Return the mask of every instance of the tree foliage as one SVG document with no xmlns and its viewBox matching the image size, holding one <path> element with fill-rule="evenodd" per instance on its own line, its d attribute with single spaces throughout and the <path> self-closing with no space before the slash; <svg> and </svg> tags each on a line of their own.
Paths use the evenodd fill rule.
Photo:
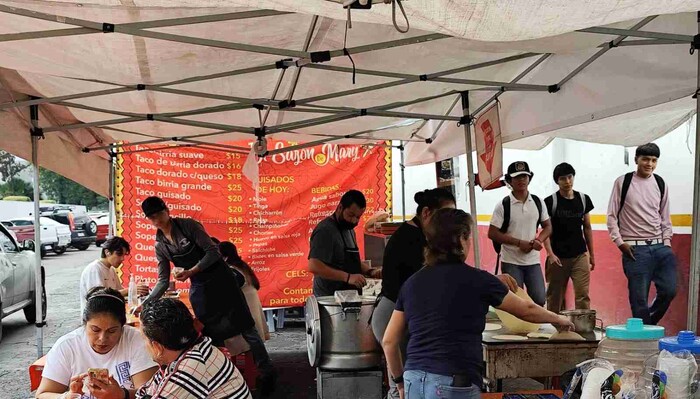
<svg viewBox="0 0 700 399">
<path fill-rule="evenodd" d="M 40 186 L 42 197 L 46 199 L 51 199 L 59 203 L 67 204 L 84 205 L 91 209 L 107 209 L 108 205 L 107 199 L 71 180 L 51 171 L 44 169 L 40 169 Z M 33 199 L 33 189 L 32 184 L 20 179 L 17 175 L 31 165 L 7 152 L 0 150 L 0 177 L 5 183 L 0 184 L 0 197 L 15 196 L 25 196 Z"/>
<path fill-rule="evenodd" d="M 19 196 L 24 196 L 28 197 L 33 200 L 33 188 L 31 184 L 23 180 L 17 178 L 13 178 L 8 180 L 4 183 L 0 185 L 0 197 Z"/>
<path fill-rule="evenodd" d="M 0 179 L 4 181 L 8 181 L 14 179 L 18 174 L 30 165 L 24 162 L 23 162 L 18 158 L 11 154 L 7 152 L 0 150 Z"/>
<path fill-rule="evenodd" d="M 92 191 L 77 183 L 54 172 L 44 169 L 40 169 L 40 186 L 45 197 L 54 200 L 59 203 L 66 204 L 84 205 L 89 209 L 108 209 L 108 200 Z"/>
</svg>

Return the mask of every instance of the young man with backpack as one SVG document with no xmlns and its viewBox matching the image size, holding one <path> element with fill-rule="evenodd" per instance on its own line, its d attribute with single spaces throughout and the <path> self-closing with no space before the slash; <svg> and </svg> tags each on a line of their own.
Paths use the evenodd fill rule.
<svg viewBox="0 0 700 399">
<path fill-rule="evenodd" d="M 502 272 L 511 275 L 518 283 L 520 287 L 526 287 L 528 293 L 535 303 L 541 306 L 545 304 L 545 285 L 540 262 L 540 252 L 543 248 L 543 243 L 551 235 L 551 225 L 547 211 L 539 197 L 529 194 L 528 187 L 533 174 L 526 162 L 518 161 L 509 165 L 505 179 L 512 190 L 511 194 L 496 205 L 490 224 L 488 236 L 494 243 L 494 247 L 501 258 Z M 542 228 L 538 237 L 538 228 L 541 224 Z"/>
<path fill-rule="evenodd" d="M 648 143 L 637 148 L 635 155 L 636 171 L 622 176 L 615 181 L 608 208 L 607 225 L 611 238 L 621 251 L 624 272 L 628 280 L 629 298 L 633 317 L 642 319 L 644 324 L 655 325 L 662 319 L 676 294 L 676 282 L 677 278 L 676 259 L 671 247 L 672 231 L 668 190 L 663 179 L 654 173 L 660 154 L 660 149 L 656 144 Z M 656 297 L 650 307 L 648 303 L 649 290 L 652 281 L 656 288 Z"/>
<path fill-rule="evenodd" d="M 548 284 L 547 291 L 547 309 L 557 314 L 562 310 L 568 280 L 572 279 L 575 295 L 575 309 L 590 309 L 589 287 L 590 283 L 590 272 L 594 269 L 595 263 L 593 252 L 592 231 L 589 212 L 594 209 L 590 196 L 573 190 L 575 170 L 569 163 L 561 163 L 554 168 L 553 179 L 559 185 L 559 190 L 544 200 L 549 214 L 552 226 L 552 234 L 545 244 L 548 256 L 545 268 L 546 280 Z"/>
</svg>

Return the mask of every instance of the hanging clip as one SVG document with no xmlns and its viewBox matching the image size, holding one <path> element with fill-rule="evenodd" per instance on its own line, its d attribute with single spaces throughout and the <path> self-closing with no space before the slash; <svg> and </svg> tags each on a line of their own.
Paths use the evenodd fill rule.
<svg viewBox="0 0 700 399">
<path fill-rule="evenodd" d="M 693 36 L 693 41 L 691 42 L 690 51 L 690 55 L 693 55 L 696 49 L 700 49 L 700 34 Z"/>
<path fill-rule="evenodd" d="M 465 125 L 471 124 L 472 120 L 473 122 L 473 117 L 470 115 L 466 115 L 461 117 L 457 124 L 458 127 Z"/>
<path fill-rule="evenodd" d="M 265 157 L 268 153 L 267 139 L 265 138 L 266 134 L 266 128 L 264 125 L 263 127 L 254 129 L 254 133 L 257 138 L 256 142 L 253 145 L 253 149 L 255 153 L 258 157 Z"/>
<path fill-rule="evenodd" d="M 39 127 L 32 127 L 30 130 L 30 135 L 33 137 L 40 137 L 38 138 L 43 139 L 45 138 L 43 129 Z"/>
</svg>

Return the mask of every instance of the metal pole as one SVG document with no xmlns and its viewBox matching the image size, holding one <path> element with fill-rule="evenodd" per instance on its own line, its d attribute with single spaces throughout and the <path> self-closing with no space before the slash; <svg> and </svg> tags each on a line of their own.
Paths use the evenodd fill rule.
<svg viewBox="0 0 700 399">
<path fill-rule="evenodd" d="M 700 49 L 694 49 L 698 54 L 697 84 L 696 99 L 696 132 L 695 155 L 693 197 L 693 209 L 692 232 L 689 291 L 688 308 L 688 330 L 693 331 L 697 331 L 698 315 L 698 306 L 700 274 L 700 268 L 698 264 L 700 260 L 700 164 L 700 123 L 698 117 L 700 110 L 700 97 L 698 94 L 700 91 Z M 698 12 L 698 31 L 700 35 L 700 12 Z"/>
<path fill-rule="evenodd" d="M 474 266 L 477 268 L 481 268 L 480 261 L 480 253 L 477 214 L 474 180 L 473 158 L 472 153 L 473 149 L 471 137 L 471 125 L 465 122 L 464 126 L 466 150 L 467 169 L 469 193 L 470 211 L 474 221 L 473 232 L 472 236 L 473 240 Z M 461 93 L 461 99 L 463 111 L 463 115 L 468 117 L 470 115 L 469 108 L 468 90 Z"/>
<path fill-rule="evenodd" d="M 406 209 L 405 186 L 405 167 L 404 162 L 405 158 L 404 147 L 404 142 L 400 140 L 400 147 L 399 145 L 400 153 L 400 167 L 401 181 L 402 203 L 402 219 L 405 223 L 406 219 Z"/>
<path fill-rule="evenodd" d="M 38 141 L 41 137 L 36 132 L 38 125 L 38 105 L 32 105 L 30 108 L 30 127 L 32 147 L 33 180 L 34 212 L 34 229 L 35 251 L 35 317 L 37 354 L 37 358 L 43 357 L 43 328 L 44 322 L 42 301 L 44 285 L 43 287 L 41 268 L 41 250 L 42 246 L 41 242 L 40 213 L 40 193 L 39 184 L 40 180 L 38 160 Z"/>
<path fill-rule="evenodd" d="M 108 237 L 113 237 L 116 235 L 115 228 L 115 178 L 116 156 L 116 149 L 112 149 L 110 152 L 111 156 L 110 159 L 109 182 L 109 222 Z"/>
</svg>

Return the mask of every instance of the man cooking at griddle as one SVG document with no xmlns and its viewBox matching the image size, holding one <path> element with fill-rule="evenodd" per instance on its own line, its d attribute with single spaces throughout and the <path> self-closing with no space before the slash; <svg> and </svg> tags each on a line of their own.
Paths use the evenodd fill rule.
<svg viewBox="0 0 700 399">
<path fill-rule="evenodd" d="M 375 278 L 380 278 L 380 271 L 370 269 L 368 264 L 362 262 L 354 230 L 363 214 L 366 208 L 366 199 L 360 191 L 350 190 L 343 195 L 334 213 L 320 222 L 311 234 L 308 269 L 314 275 L 313 292 L 315 296 L 333 296 L 335 291 L 356 289 L 361 295 L 362 289 L 366 284 L 366 277 Z"/>
</svg>

